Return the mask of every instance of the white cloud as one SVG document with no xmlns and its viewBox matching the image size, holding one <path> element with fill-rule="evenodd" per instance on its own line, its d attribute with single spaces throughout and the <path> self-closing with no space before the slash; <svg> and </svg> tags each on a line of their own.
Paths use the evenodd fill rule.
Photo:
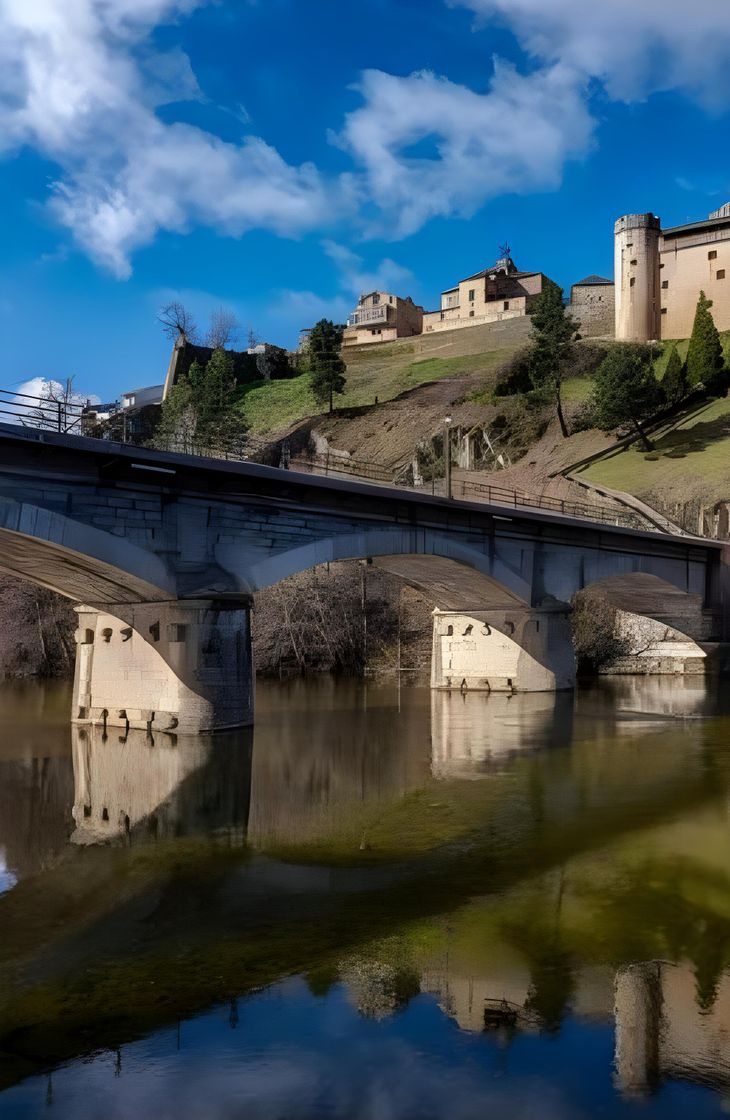
<svg viewBox="0 0 730 1120">
<path fill-rule="evenodd" d="M 693 95 L 708 105 L 722 105 L 730 102 L 730 11 L 726 0 L 694 0 L 690 5 L 674 0 L 615 0 L 591 5 L 582 0 L 448 0 L 454 6 L 467 7 L 486 20 L 496 16 L 513 29 L 524 49 L 547 64 L 559 63 L 603 82 L 611 97 L 628 101 L 644 98 L 654 92 L 676 90 Z"/>
<path fill-rule="evenodd" d="M 57 163 L 63 172 L 54 189 L 53 211 L 91 258 L 121 277 L 129 275 L 131 253 L 152 240 L 160 230 L 183 232 L 195 224 L 205 224 L 234 237 L 257 225 L 288 236 L 325 224 L 339 204 L 312 165 L 289 166 L 275 149 L 256 137 L 248 137 L 240 146 L 224 142 L 208 132 L 185 124 L 164 124 L 154 111 L 159 105 L 200 95 L 187 58 L 181 52 L 153 53 L 148 37 L 155 24 L 189 13 L 204 0 L 0 0 L 0 153 L 10 155 L 27 144 Z"/>
<path fill-rule="evenodd" d="M 358 254 L 348 247 L 328 239 L 321 243 L 326 254 L 335 264 L 339 273 L 342 290 L 355 297 L 375 290 L 388 291 L 403 295 L 410 294 L 407 290 L 414 281 L 413 273 L 390 258 L 385 258 L 372 270 L 364 269 L 364 261 Z"/>
<path fill-rule="evenodd" d="M 20 384 L 14 394 L 9 395 L 2 407 L 8 410 L 1 418 L 4 423 L 24 424 L 30 426 L 54 428 L 57 421 L 57 402 L 62 401 L 61 416 L 65 426 L 77 425 L 81 407 L 87 404 L 97 404 L 101 402 L 98 396 L 77 391 L 72 385 L 68 389 L 58 381 L 40 376 L 36 376 Z"/>
<path fill-rule="evenodd" d="M 565 160 L 585 154 L 591 143 L 593 121 L 586 107 L 581 78 L 568 68 L 558 64 L 524 77 L 508 63 L 495 59 L 493 80 L 487 93 L 478 93 L 426 71 L 401 78 L 375 70 L 365 71 L 358 86 L 366 104 L 348 115 L 337 142 L 351 153 L 364 170 L 370 196 L 388 218 L 387 230 L 396 236 L 412 234 L 433 216 L 470 215 L 490 197 L 511 192 L 524 193 L 559 186 Z"/>
</svg>

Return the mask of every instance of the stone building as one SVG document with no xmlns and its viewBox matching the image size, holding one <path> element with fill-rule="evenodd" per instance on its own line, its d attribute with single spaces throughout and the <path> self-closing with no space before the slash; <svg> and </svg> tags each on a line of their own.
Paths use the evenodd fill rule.
<svg viewBox="0 0 730 1120">
<path fill-rule="evenodd" d="M 348 319 L 343 338 L 343 346 L 348 346 L 389 341 L 422 333 L 423 317 L 423 308 L 415 304 L 410 297 L 402 298 L 394 294 L 380 291 L 373 291 L 360 297 L 357 306 Z"/>
<path fill-rule="evenodd" d="M 502 246 L 502 255 L 492 266 L 462 280 L 455 286 L 442 292 L 440 309 L 432 312 L 426 312 L 423 317 L 423 332 L 427 332 L 452 329 L 486 323 L 496 322 L 526 315 L 530 305 L 542 291 L 547 277 L 541 272 L 525 272 L 518 269 L 510 255 L 509 246 Z"/>
<path fill-rule="evenodd" d="M 615 327 L 615 289 L 613 281 L 596 275 L 590 275 L 571 287 L 570 312 L 580 324 L 580 333 L 585 337 L 613 336 Z"/>
<path fill-rule="evenodd" d="M 726 278 L 730 269 L 730 202 L 709 215 L 708 219 L 662 230 L 660 218 L 650 213 L 623 216 L 615 223 L 615 321 L 616 339 L 645 342 L 657 339 L 684 339 L 691 334 L 698 297 L 701 290 L 713 301 L 712 314 L 719 330 L 730 330 L 730 278 Z"/>
</svg>

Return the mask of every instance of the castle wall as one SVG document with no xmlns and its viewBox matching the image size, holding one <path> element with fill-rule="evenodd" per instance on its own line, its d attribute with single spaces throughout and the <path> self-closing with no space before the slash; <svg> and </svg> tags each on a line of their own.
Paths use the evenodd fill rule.
<svg viewBox="0 0 730 1120">
<path fill-rule="evenodd" d="M 525 297 L 494 303 L 482 304 L 477 314 L 477 307 L 470 308 L 475 312 L 471 316 L 468 309 L 464 318 L 460 317 L 460 308 L 456 307 L 443 311 L 426 312 L 423 317 L 423 332 L 450 330 L 481 324 L 499 322 L 509 319 L 523 317 L 527 314 L 527 301 Z M 504 309 L 504 302 L 509 302 L 509 309 Z"/>
<path fill-rule="evenodd" d="M 660 251 L 661 337 L 668 339 L 681 339 L 689 337 L 692 330 L 698 297 L 701 290 L 713 301 L 712 315 L 719 330 L 730 330 L 730 230 L 723 230 L 721 239 L 716 231 L 699 231 L 693 238 L 665 236 Z"/>
<path fill-rule="evenodd" d="M 580 333 L 585 337 L 613 336 L 615 329 L 615 289 L 613 285 L 602 284 L 600 285 L 575 285 L 571 292 L 570 312 L 580 323 Z"/>
</svg>

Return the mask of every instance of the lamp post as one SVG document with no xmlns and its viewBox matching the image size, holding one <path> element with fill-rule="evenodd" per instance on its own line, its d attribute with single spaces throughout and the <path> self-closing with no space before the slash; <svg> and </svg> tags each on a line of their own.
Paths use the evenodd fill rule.
<svg viewBox="0 0 730 1120">
<path fill-rule="evenodd" d="M 445 475 L 445 483 L 446 497 L 451 500 L 452 497 L 451 466 L 450 427 L 452 420 L 451 415 L 444 418 L 444 453 Z"/>
</svg>

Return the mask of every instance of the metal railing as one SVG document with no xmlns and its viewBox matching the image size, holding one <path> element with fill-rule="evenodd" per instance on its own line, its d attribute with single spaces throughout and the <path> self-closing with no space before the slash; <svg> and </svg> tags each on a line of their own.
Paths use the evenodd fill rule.
<svg viewBox="0 0 730 1120">
<path fill-rule="evenodd" d="M 555 498 L 547 495 L 531 495 L 486 483 L 473 482 L 469 480 L 460 480 L 455 483 L 454 489 L 460 491 L 459 496 L 463 498 L 474 496 L 490 504 L 501 505 L 517 508 L 536 509 L 600 523 L 633 528 L 661 531 L 658 526 L 650 522 L 637 512 L 625 511 L 602 506 L 595 504 Z"/>
<path fill-rule="evenodd" d="M 58 432 L 79 432 L 84 405 L 61 396 L 57 399 L 51 395 L 43 397 L 11 390 L 0 389 L 0 421 L 7 423 L 13 423 L 23 426 Z"/>
<path fill-rule="evenodd" d="M 381 461 L 350 457 L 340 452 L 311 453 L 302 451 L 293 456 L 288 440 L 273 444 L 245 435 L 236 438 L 201 444 L 193 438 L 172 440 L 157 449 L 197 456 L 203 458 L 242 462 L 256 462 L 304 473 L 345 476 L 398 489 L 426 490 L 429 485 L 432 495 L 445 486 L 442 478 L 416 486 L 406 464 L 394 465 Z M 493 484 L 460 478 L 454 481 L 451 497 L 514 509 L 540 510 L 595 523 L 660 532 L 667 531 L 637 512 L 543 495 L 532 495 Z M 82 434 L 95 438 L 116 441 L 116 435 L 96 422 L 93 408 L 64 398 L 43 397 L 0 389 L 0 421 L 62 433 Z M 130 443 L 141 442 L 131 437 Z M 90 422 L 84 422 L 85 412 Z"/>
</svg>

